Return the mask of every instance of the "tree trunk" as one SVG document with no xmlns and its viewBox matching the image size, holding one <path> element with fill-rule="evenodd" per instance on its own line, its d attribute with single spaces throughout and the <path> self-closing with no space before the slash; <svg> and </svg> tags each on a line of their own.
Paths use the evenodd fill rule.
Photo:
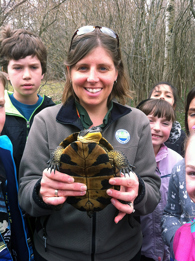
<svg viewBox="0 0 195 261">
<path fill-rule="evenodd" d="M 174 6 L 175 2 L 174 0 L 168 0 L 167 3 L 166 15 L 165 20 L 165 46 L 164 63 L 163 80 L 167 80 L 169 78 L 169 74 L 172 70 L 171 62 L 171 57 L 172 41 L 174 24 L 175 10 Z"/>
</svg>

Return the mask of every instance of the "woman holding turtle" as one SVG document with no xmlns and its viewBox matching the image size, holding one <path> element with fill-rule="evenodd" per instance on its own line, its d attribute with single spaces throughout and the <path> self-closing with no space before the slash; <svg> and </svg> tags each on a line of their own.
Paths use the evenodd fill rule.
<svg viewBox="0 0 195 261">
<path fill-rule="evenodd" d="M 62 104 L 45 110 L 35 118 L 27 143 L 20 170 L 20 179 L 19 198 L 22 208 L 33 216 L 37 217 L 37 224 L 34 236 L 35 246 L 35 260 L 42 260 L 113 260 L 135 261 L 140 259 L 140 252 L 142 241 L 142 235 L 138 217 L 152 212 L 158 203 L 160 198 L 159 190 L 160 186 L 160 179 L 155 173 L 156 164 L 152 146 L 149 121 L 141 111 L 124 105 L 126 96 L 130 97 L 128 91 L 129 87 L 125 75 L 119 45 L 118 35 L 109 28 L 96 26 L 85 26 L 78 29 L 73 35 L 66 62 L 66 82 L 62 99 Z M 52 153 L 61 142 L 74 132 L 78 132 L 93 126 L 99 126 L 102 130 L 102 135 L 115 149 L 124 153 L 131 165 L 135 166 L 135 172 L 128 177 L 114 177 L 109 180 L 110 185 L 120 185 L 120 191 L 108 188 L 107 193 L 111 198 L 111 204 L 102 210 L 94 214 L 92 218 L 88 217 L 86 213 L 78 210 L 66 202 L 68 197 L 81 196 L 86 194 L 87 186 L 82 183 L 75 182 L 71 176 L 60 172 L 47 169 L 47 162 Z"/>
</svg>

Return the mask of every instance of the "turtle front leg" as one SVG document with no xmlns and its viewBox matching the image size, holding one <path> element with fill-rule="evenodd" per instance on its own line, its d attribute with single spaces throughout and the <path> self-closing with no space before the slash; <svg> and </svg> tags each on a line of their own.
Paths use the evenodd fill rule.
<svg viewBox="0 0 195 261">
<path fill-rule="evenodd" d="M 46 163 L 48 163 L 48 170 L 50 167 L 50 173 L 53 169 L 55 174 L 55 170 L 58 170 L 59 172 L 60 164 L 60 159 L 64 149 L 64 147 L 60 146 L 59 146 L 52 152 L 50 160 Z"/>
<path fill-rule="evenodd" d="M 120 151 L 112 150 L 113 151 L 109 151 L 108 153 L 110 161 L 114 163 L 112 163 L 117 169 L 118 167 L 119 171 L 123 173 L 125 177 L 130 175 L 133 170 L 134 166 L 130 164 L 126 156 Z"/>
</svg>

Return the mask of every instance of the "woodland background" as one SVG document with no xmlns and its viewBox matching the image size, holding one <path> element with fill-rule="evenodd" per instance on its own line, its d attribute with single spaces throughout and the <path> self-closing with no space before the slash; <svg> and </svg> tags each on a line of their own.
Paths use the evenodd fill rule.
<svg viewBox="0 0 195 261">
<path fill-rule="evenodd" d="M 37 34 L 41 37 L 47 48 L 48 52 L 48 70 L 41 91 L 46 92 L 45 86 L 47 86 L 47 91 L 52 97 L 58 91 L 60 95 L 55 97 L 56 102 L 60 99 L 65 79 L 64 68 L 64 62 L 71 38 L 75 30 L 84 25 L 95 25 L 106 26 L 111 28 L 118 33 L 123 57 L 127 70 L 129 76 L 131 89 L 134 93 L 134 98 L 130 105 L 135 105 L 143 99 L 147 98 L 148 92 L 152 88 L 153 84 L 159 81 L 169 81 L 177 88 L 180 99 L 180 103 L 182 108 L 187 93 L 195 84 L 195 4 L 193 0 L 87 0 L 25 0 L 21 1 L 17 0 L 0 0 L 0 26 L 9 24 L 15 28 L 24 28 L 29 29 Z"/>
</svg>

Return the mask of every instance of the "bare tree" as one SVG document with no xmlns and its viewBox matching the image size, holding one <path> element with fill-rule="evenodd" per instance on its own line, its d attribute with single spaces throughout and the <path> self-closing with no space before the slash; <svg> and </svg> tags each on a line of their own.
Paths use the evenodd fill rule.
<svg viewBox="0 0 195 261">
<path fill-rule="evenodd" d="M 40 35 L 46 45 L 48 52 L 48 68 L 47 79 L 64 81 L 65 77 L 64 72 L 64 63 L 72 35 L 77 28 L 86 24 L 95 25 L 106 26 L 111 28 L 119 34 L 121 51 L 126 67 L 130 82 L 130 88 L 135 92 L 134 105 L 148 96 L 148 92 L 155 82 L 164 80 L 172 82 L 177 88 L 180 96 L 185 96 L 186 92 L 195 84 L 195 61 L 194 57 L 195 41 L 195 9 L 193 0 L 103 0 L 48 0 L 18 1 L 5 0 L 0 3 L 1 25 L 9 23 L 16 28 L 23 27 L 31 30 Z"/>
<path fill-rule="evenodd" d="M 0 1 L 0 26 L 2 26 L 9 16 L 11 16 L 12 13 L 15 12 L 16 9 L 20 6 L 26 2 L 28 1 L 26 0 L 20 1 L 2 0 L 4 1 Z"/>
<path fill-rule="evenodd" d="M 173 0 L 168 0 L 167 3 L 166 13 L 165 18 L 165 51 L 164 64 L 163 79 L 167 79 L 170 71 L 171 58 L 171 54 L 173 34 L 173 30 L 175 19 L 175 1 Z"/>
</svg>

